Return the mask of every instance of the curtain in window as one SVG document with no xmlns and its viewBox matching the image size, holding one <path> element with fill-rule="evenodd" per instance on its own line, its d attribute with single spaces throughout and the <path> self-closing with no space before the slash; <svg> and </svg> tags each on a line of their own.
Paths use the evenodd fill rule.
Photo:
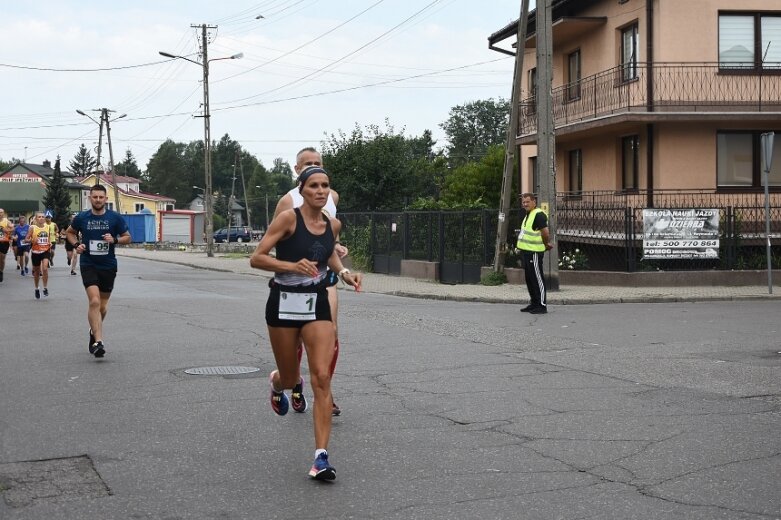
<svg viewBox="0 0 781 520">
<path fill-rule="evenodd" d="M 754 56 L 754 16 L 728 16 L 724 15 L 719 17 L 719 61 L 721 67 L 754 67 Z"/>
<path fill-rule="evenodd" d="M 718 186 L 752 186 L 753 176 L 753 134 L 745 133 L 732 134 L 728 133 L 719 133 L 717 140 L 718 151 L 717 168 Z"/>
<path fill-rule="evenodd" d="M 764 59 L 763 66 L 766 68 L 781 68 L 781 17 L 764 16 L 761 20 L 762 45 L 761 49 Z"/>
</svg>

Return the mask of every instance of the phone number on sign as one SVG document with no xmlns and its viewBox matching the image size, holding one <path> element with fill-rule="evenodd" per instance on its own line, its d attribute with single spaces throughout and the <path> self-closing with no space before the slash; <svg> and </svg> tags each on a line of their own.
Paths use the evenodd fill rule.
<svg viewBox="0 0 781 520">
<path fill-rule="evenodd" d="M 643 248 L 656 248 L 660 247 L 669 248 L 690 248 L 713 247 L 719 247 L 719 240 L 647 240 L 643 242 Z"/>
</svg>

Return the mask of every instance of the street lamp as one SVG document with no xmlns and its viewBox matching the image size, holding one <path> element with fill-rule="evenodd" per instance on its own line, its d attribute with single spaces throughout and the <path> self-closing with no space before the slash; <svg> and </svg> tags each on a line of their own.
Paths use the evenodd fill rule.
<svg viewBox="0 0 781 520">
<path fill-rule="evenodd" d="M 193 63 L 202 67 L 203 71 L 203 92 L 204 100 L 203 104 L 204 108 L 203 116 L 204 120 L 204 156 L 206 223 L 206 251 L 208 257 L 213 257 L 213 207 L 211 198 L 212 188 L 211 154 L 210 131 L 209 90 L 209 62 L 228 59 L 239 59 L 243 57 L 243 53 L 238 53 L 227 57 L 208 59 L 207 50 L 206 25 L 203 25 L 203 50 L 202 55 L 204 59 L 200 62 L 180 55 L 176 55 L 163 51 L 159 51 L 159 55 L 174 59 L 181 59 Z"/>
</svg>

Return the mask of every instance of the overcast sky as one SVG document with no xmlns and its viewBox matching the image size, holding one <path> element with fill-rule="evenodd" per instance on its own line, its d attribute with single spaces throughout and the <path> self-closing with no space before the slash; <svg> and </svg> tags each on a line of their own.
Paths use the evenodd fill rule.
<svg viewBox="0 0 781 520">
<path fill-rule="evenodd" d="M 296 151 L 305 146 L 319 146 L 325 135 L 386 121 L 409 135 L 419 135 L 428 128 L 442 147 L 446 143 L 440 126 L 453 106 L 488 98 L 510 98 L 513 58 L 488 49 L 486 37 L 519 17 L 520 0 L 376 0 L 156 1 L 38 0 L 34 2 L 6 2 L 3 9 L 3 44 L 0 48 L 0 69 L 3 74 L 3 110 L 0 116 L 0 159 L 9 160 L 13 157 L 36 163 L 61 155 L 65 168 L 82 142 L 92 149 L 97 145 L 98 125 L 75 112 L 78 108 L 100 119 L 91 109 L 106 107 L 128 116 L 111 124 L 115 163 L 120 161 L 130 147 L 142 169 L 164 139 L 186 142 L 203 139 L 202 99 L 202 67 L 183 60 L 167 60 L 158 54 L 159 50 L 199 60 L 198 32 L 189 25 L 205 23 L 219 26 L 210 31 L 209 60 L 244 53 L 244 59 L 210 61 L 211 138 L 216 141 L 226 132 L 269 167 L 278 156 L 292 163 Z M 146 66 L 99 71 L 93 69 L 115 69 L 152 63 Z M 104 140 L 104 165 L 109 161 Z"/>
</svg>

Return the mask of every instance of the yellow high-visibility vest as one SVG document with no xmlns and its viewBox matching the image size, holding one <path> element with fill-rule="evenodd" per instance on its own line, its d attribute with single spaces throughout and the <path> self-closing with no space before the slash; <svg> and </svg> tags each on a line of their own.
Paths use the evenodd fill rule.
<svg viewBox="0 0 781 520">
<path fill-rule="evenodd" d="M 527 214 L 523 221 L 520 234 L 517 241 L 516 247 L 521 250 L 536 252 L 545 252 L 546 248 L 542 236 L 541 231 L 532 229 L 533 222 L 538 212 L 542 212 L 540 208 L 535 208 Z"/>
</svg>

